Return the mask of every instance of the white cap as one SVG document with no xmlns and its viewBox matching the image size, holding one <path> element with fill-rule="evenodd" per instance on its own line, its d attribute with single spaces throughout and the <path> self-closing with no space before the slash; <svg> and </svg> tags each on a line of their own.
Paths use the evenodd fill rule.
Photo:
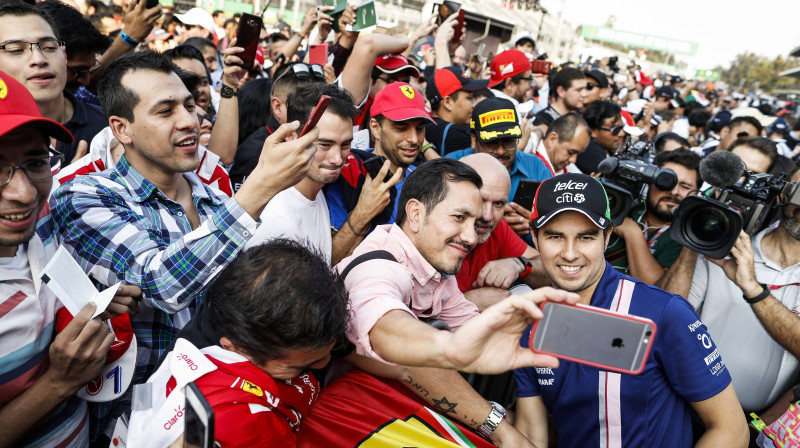
<svg viewBox="0 0 800 448">
<path fill-rule="evenodd" d="M 526 31 L 521 31 L 515 36 L 514 41 L 514 46 L 515 46 L 520 42 L 518 41 L 526 39 L 533 42 L 535 47 L 536 40 L 535 38 L 530 32 Z"/>
<path fill-rule="evenodd" d="M 184 14 L 177 14 L 174 16 L 185 25 L 199 25 L 213 33 L 215 30 L 215 24 L 213 18 L 210 13 L 201 8 L 196 7 L 191 9 Z"/>
</svg>

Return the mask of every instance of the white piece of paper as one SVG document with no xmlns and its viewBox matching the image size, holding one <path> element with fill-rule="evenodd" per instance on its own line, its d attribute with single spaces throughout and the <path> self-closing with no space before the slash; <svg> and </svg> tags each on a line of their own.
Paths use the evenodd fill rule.
<svg viewBox="0 0 800 448">
<path fill-rule="evenodd" d="M 96 305 L 96 311 L 92 317 L 96 317 L 105 311 L 119 288 L 119 282 L 99 293 L 92 282 L 77 262 L 69 254 L 62 245 L 42 271 L 41 278 L 74 317 L 88 303 L 93 301 Z"/>
</svg>

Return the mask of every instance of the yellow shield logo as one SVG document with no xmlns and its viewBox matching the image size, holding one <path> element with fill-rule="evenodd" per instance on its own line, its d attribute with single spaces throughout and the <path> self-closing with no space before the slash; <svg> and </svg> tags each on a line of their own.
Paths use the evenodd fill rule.
<svg viewBox="0 0 800 448">
<path fill-rule="evenodd" d="M 415 91 L 412 86 L 405 85 L 407 86 L 401 86 L 400 89 L 407 98 L 412 99 L 415 97 Z"/>
<path fill-rule="evenodd" d="M 8 93 L 8 89 L 4 81 L 5 80 L 0 79 L 0 99 L 4 99 L 7 95 Z"/>
<path fill-rule="evenodd" d="M 241 389 L 252 394 L 260 397 L 264 395 L 262 389 L 258 386 L 246 380 L 243 380 L 242 384 Z"/>
</svg>

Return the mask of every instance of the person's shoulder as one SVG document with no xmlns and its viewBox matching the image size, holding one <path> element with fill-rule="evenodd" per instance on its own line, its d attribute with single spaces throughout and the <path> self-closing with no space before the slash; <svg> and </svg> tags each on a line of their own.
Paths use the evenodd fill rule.
<svg viewBox="0 0 800 448">
<path fill-rule="evenodd" d="M 472 148 L 466 148 L 461 150 L 460 150 L 449 153 L 445 155 L 445 157 L 454 159 L 458 160 L 468 155 L 474 154 L 475 150 Z M 519 153 L 518 151 L 518 155 L 521 154 L 525 154 L 523 153 Z"/>
<path fill-rule="evenodd" d="M 641 305 L 655 316 L 660 316 L 669 311 L 678 312 L 689 311 L 694 314 L 694 310 L 687 300 L 679 295 L 666 291 L 656 286 L 635 278 L 623 274 L 619 274 L 621 278 L 629 281 L 635 284 L 632 300 L 632 305 L 637 304 Z"/>
</svg>

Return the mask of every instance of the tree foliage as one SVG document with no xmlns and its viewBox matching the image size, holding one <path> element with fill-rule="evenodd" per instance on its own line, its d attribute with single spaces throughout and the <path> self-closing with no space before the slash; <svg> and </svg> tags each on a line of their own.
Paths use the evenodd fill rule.
<svg viewBox="0 0 800 448">
<path fill-rule="evenodd" d="M 800 79 L 791 77 L 779 76 L 780 72 L 800 66 L 800 58 L 785 58 L 778 56 L 772 60 L 752 53 L 747 52 L 737 55 L 728 68 L 718 67 L 714 69 L 721 71 L 721 80 L 735 88 L 761 89 L 765 91 L 771 91 L 782 88 L 800 88 Z"/>
</svg>

